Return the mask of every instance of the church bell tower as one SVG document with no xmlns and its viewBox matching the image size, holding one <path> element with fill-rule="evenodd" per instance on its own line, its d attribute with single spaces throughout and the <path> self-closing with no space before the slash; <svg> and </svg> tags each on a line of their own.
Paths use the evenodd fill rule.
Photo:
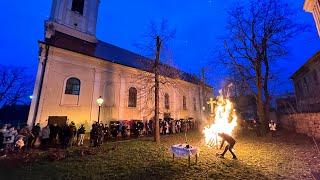
<svg viewBox="0 0 320 180">
<path fill-rule="evenodd" d="M 46 30 L 45 31 L 45 35 L 48 40 L 55 35 L 56 31 L 87 41 L 93 43 L 97 43 L 96 34 L 96 25 L 97 21 L 98 11 L 100 0 L 52 0 L 52 5 L 51 12 L 49 20 L 46 21 L 45 26 Z"/>
</svg>

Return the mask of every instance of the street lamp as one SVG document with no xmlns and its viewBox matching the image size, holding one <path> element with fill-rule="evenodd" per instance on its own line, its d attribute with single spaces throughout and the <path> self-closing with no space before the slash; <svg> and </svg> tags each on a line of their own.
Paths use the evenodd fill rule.
<svg viewBox="0 0 320 180">
<path fill-rule="evenodd" d="M 99 107 L 98 116 L 98 124 L 100 121 L 100 110 L 102 105 L 104 101 L 101 96 L 96 100 L 96 104 L 97 103 Z"/>
</svg>

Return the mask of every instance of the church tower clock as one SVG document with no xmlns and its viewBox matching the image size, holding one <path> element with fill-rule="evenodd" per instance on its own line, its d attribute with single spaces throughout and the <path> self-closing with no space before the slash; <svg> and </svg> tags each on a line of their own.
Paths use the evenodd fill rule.
<svg viewBox="0 0 320 180">
<path fill-rule="evenodd" d="M 45 24 L 46 28 L 45 35 L 47 39 L 50 39 L 57 31 L 92 43 L 97 43 L 96 34 L 96 25 L 97 21 L 98 11 L 100 0 L 52 0 L 52 7 L 50 16 L 49 20 Z"/>
</svg>

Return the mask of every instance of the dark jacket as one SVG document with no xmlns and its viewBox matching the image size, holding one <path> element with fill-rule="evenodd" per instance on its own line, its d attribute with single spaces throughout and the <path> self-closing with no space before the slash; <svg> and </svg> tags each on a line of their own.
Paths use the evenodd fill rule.
<svg viewBox="0 0 320 180">
<path fill-rule="evenodd" d="M 236 142 L 234 138 L 233 139 L 230 135 L 223 133 L 219 134 L 219 135 L 222 139 L 222 144 L 223 144 L 225 140 L 228 144 L 235 144 L 235 142 Z"/>
<path fill-rule="evenodd" d="M 84 126 L 81 126 L 78 130 L 78 134 L 85 134 L 85 130 L 86 131 Z"/>
<path fill-rule="evenodd" d="M 32 130 L 32 134 L 37 137 L 39 136 L 41 130 L 40 126 L 37 126 L 37 125 L 33 127 Z"/>
</svg>

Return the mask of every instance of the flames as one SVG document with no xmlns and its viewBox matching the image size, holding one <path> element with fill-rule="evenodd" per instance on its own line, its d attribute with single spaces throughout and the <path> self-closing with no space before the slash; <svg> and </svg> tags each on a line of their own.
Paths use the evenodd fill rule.
<svg viewBox="0 0 320 180">
<path fill-rule="evenodd" d="M 205 137 L 205 141 L 207 145 L 211 147 L 215 146 L 217 147 L 221 141 L 221 139 L 218 135 L 218 133 L 225 133 L 231 135 L 232 135 L 234 129 L 237 125 L 237 117 L 236 112 L 233 106 L 233 104 L 228 98 L 224 98 L 224 96 L 220 95 L 217 100 L 216 102 L 216 106 L 214 110 L 214 123 L 209 126 L 204 128 L 203 132 Z"/>
</svg>

